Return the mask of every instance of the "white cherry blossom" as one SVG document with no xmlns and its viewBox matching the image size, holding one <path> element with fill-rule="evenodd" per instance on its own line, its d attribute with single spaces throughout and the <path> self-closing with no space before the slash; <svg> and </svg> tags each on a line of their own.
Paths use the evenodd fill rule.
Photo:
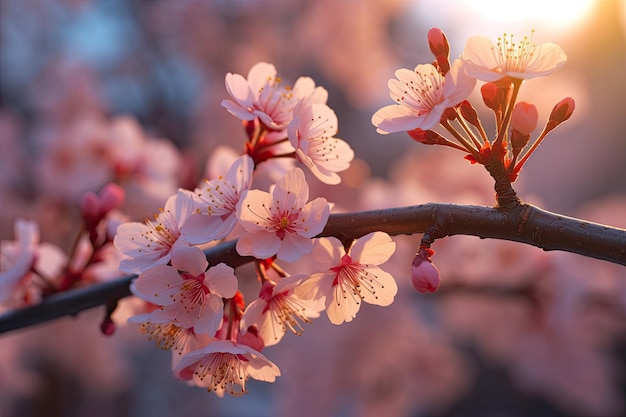
<svg viewBox="0 0 626 417">
<path fill-rule="evenodd" d="M 551 43 L 545 43 L 537 45 L 532 42 L 532 38 L 524 37 L 516 43 L 513 36 L 504 34 L 495 45 L 487 38 L 483 36 L 476 36 L 469 38 L 461 58 L 465 65 L 465 69 L 468 75 L 484 81 L 493 82 L 501 79 L 506 76 L 517 79 L 530 79 L 549 74 L 558 70 L 565 64 L 567 57 L 563 50 L 558 45 Z"/>
</svg>

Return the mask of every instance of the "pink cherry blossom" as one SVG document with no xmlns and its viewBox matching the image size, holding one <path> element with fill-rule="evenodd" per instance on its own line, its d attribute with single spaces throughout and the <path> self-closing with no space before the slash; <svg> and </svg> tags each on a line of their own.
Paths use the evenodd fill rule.
<svg viewBox="0 0 626 417">
<path fill-rule="evenodd" d="M 343 244 L 334 237 L 317 239 L 311 255 L 323 272 L 315 273 L 305 280 L 295 289 L 295 293 L 303 299 L 316 299 L 325 298 L 326 310 L 328 317 L 333 324 L 339 324 L 350 321 L 356 316 L 362 301 L 375 305 L 386 306 L 391 304 L 397 292 L 397 284 L 392 276 L 378 267 L 389 259 L 395 250 L 395 244 L 385 232 L 374 232 L 360 238 L 353 243 L 350 249 L 346 254 Z"/>
<path fill-rule="evenodd" d="M 506 76 L 517 79 L 530 79 L 550 74 L 561 68 L 565 63 L 567 59 L 566 55 L 558 45 L 551 43 L 545 43 L 537 45 L 532 42 L 532 38 L 525 37 L 516 43 L 511 35 L 504 34 L 495 45 L 487 38 L 482 36 L 476 36 L 469 38 L 461 58 L 465 65 L 467 74 L 472 77 L 489 82 L 500 80 Z"/>
<path fill-rule="evenodd" d="M 14 293 L 19 285 L 28 278 L 35 263 L 35 259 L 39 242 L 39 227 L 35 221 L 30 221 L 22 219 L 17 219 L 14 226 L 14 230 L 16 241 L 9 242 L 3 241 L 0 247 L 0 303 L 8 300 L 13 297 Z"/>
<path fill-rule="evenodd" d="M 243 192 L 250 188 L 254 166 L 252 159 L 248 155 L 243 155 L 232 164 L 225 177 L 221 176 L 214 180 L 205 180 L 204 184 L 194 190 L 193 201 L 196 213 L 191 216 L 181 229 L 182 236 L 192 244 L 202 244 L 212 240 L 224 239 L 233 229 L 237 223 L 236 206 L 240 199 Z"/>
<path fill-rule="evenodd" d="M 16 241 L 11 242 L 3 241 L 0 247 L 0 302 L 3 302 L 11 298 L 14 290 L 29 273 L 34 265 L 37 249 L 39 242 L 39 228 L 36 221 L 29 221 L 22 219 L 16 219 L 14 226 L 14 232 Z"/>
<path fill-rule="evenodd" d="M 310 319 L 319 317 L 319 312 L 323 310 L 324 306 L 321 300 L 303 300 L 294 293 L 294 289 L 306 275 L 297 275 L 291 277 L 283 278 L 276 283 L 270 280 L 266 281 L 263 285 L 258 298 L 249 304 L 244 313 L 242 320 L 242 328 L 246 329 L 250 326 L 255 325 L 259 333 L 265 342 L 265 346 L 270 346 L 279 343 L 288 329 L 296 334 L 301 335 L 303 331 L 302 323 L 311 323 Z"/>
<path fill-rule="evenodd" d="M 294 111 L 294 117 L 288 127 L 288 139 L 296 150 L 296 158 L 304 164 L 321 181 L 328 184 L 337 184 L 342 180 L 336 173 L 347 169 L 354 156 L 354 152 L 346 142 L 334 137 L 338 129 L 338 123 L 337 118 L 333 110 L 325 104 L 312 103 L 309 99 L 299 102 Z"/>
<path fill-rule="evenodd" d="M 280 131 L 286 129 L 293 116 L 293 110 L 299 99 L 312 96 L 316 102 L 325 103 L 327 98 L 327 91 L 321 87 L 315 87 L 314 81 L 308 77 L 300 77 L 296 82 L 293 87 L 283 86 L 274 66 L 267 63 L 261 62 L 252 67 L 246 80 L 242 75 L 229 73 L 226 76 L 226 87 L 233 100 L 223 100 L 221 104 L 232 114 L 242 120 L 252 120 L 258 117 L 262 123 L 270 129 Z"/>
<path fill-rule="evenodd" d="M 140 274 L 137 280 L 133 282 L 131 289 L 134 294 L 149 302 L 164 307 L 151 313 L 148 317 L 141 316 L 133 321 L 160 323 L 174 322 L 185 328 L 194 328 L 195 333 L 214 335 L 220 326 L 224 312 L 222 298 L 232 298 L 237 290 L 238 282 L 233 269 L 225 264 L 221 263 L 206 270 L 207 262 L 198 259 L 194 260 L 190 258 L 186 263 L 191 271 L 181 273 L 175 268 L 165 265 L 158 265 Z"/>
<path fill-rule="evenodd" d="M 193 211 L 192 201 L 189 191 L 179 189 L 179 192 L 168 199 L 163 209 L 154 216 L 154 221 L 148 220 L 144 223 L 132 222 L 119 225 L 113 244 L 127 257 L 120 264 L 120 270 L 130 273 L 141 273 L 157 265 L 164 265 L 172 261 L 172 264 L 182 270 L 186 270 L 185 264 L 178 265 L 173 259 L 173 255 L 176 251 L 192 249 L 202 254 L 199 248 L 190 246 L 189 242 L 181 236 L 181 228 Z"/>
<path fill-rule="evenodd" d="M 279 259 L 289 262 L 295 261 L 302 255 L 309 252 L 313 244 L 311 239 L 322 231 L 328 219 L 329 213 L 329 207 L 326 199 L 319 197 L 307 203 L 309 196 L 309 188 L 302 170 L 298 168 L 294 168 L 278 181 L 271 194 L 260 190 L 246 190 L 237 206 L 237 214 L 241 225 L 247 231 L 239 239 L 236 246 L 238 253 L 243 256 L 251 255 L 260 259 L 266 259 L 274 255 Z"/>
<path fill-rule="evenodd" d="M 49 290 L 57 284 L 63 267 L 67 264 L 67 257 L 63 251 L 55 245 L 45 242 L 40 242 L 39 227 L 37 222 L 18 218 L 14 224 L 15 241 L 0 241 L 0 302 L 11 307 L 19 307 L 33 304 L 39 301 L 44 290 Z"/>
<path fill-rule="evenodd" d="M 178 377 L 184 380 L 192 381 L 197 386 L 206 388 L 209 392 L 214 391 L 220 398 L 227 392 L 235 397 L 247 393 L 245 386 L 246 382 L 249 378 L 267 382 L 274 382 L 280 374 L 279 368 L 262 354 L 247 345 L 227 340 L 216 340 L 205 347 L 188 353 L 183 356 L 174 370 Z"/>
<path fill-rule="evenodd" d="M 391 98 L 399 104 L 382 107 L 372 117 L 371 121 L 377 128 L 377 132 L 383 134 L 413 130 L 419 128 L 423 130 L 429 130 L 438 124 L 445 110 L 460 103 L 468 97 L 475 85 L 475 79 L 468 77 L 462 67 L 460 60 L 455 60 L 450 71 L 444 77 L 432 64 L 418 65 L 413 71 L 406 69 L 399 69 L 395 73 L 397 79 L 391 79 L 388 84 Z"/>
</svg>

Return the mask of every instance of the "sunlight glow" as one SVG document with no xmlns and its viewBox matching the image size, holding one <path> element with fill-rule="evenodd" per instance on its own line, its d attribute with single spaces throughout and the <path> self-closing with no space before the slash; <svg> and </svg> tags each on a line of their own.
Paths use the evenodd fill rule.
<svg viewBox="0 0 626 417">
<path fill-rule="evenodd" d="M 478 13 L 491 20 L 505 22 L 534 21 L 541 24 L 561 28 L 570 27 L 580 22 L 583 18 L 591 9 L 596 0 L 526 0 L 522 3 L 517 1 L 487 0 L 462 0 L 470 9 L 474 9 Z"/>
</svg>

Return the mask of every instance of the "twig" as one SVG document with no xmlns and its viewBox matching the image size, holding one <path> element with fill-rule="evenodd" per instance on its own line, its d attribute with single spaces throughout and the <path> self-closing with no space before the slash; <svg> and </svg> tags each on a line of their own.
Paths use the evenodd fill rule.
<svg viewBox="0 0 626 417">
<path fill-rule="evenodd" d="M 590 222 L 549 212 L 527 204 L 522 204 L 510 209 L 430 203 L 416 206 L 331 215 L 327 225 L 320 236 L 334 236 L 346 243 L 373 231 L 383 231 L 391 235 L 408 235 L 422 233 L 435 224 L 444 236 L 457 235 L 468 235 L 521 242 L 547 250 L 562 250 L 619 264 L 626 265 L 626 230 Z M 68 315 L 75 315 L 83 311 L 130 295 L 129 284 L 135 276 L 131 276 L 112 281 L 49 296 L 40 304 L 6 313 L 0 316 L 0 333 L 18 329 L 56 319 Z M 205 252 L 211 266 L 223 261 L 233 267 L 238 267 L 253 260 L 253 258 L 238 256 L 234 240 L 209 249 Z"/>
</svg>

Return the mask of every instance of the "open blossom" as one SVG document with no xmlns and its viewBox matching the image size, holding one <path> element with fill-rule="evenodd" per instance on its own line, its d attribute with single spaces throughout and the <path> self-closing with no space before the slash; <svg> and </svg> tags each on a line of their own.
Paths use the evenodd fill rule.
<svg viewBox="0 0 626 417">
<path fill-rule="evenodd" d="M 564 65 L 567 59 L 566 55 L 558 45 L 551 43 L 545 43 L 537 45 L 532 42 L 532 38 L 525 37 L 518 42 L 514 42 L 513 36 L 504 34 L 495 45 L 487 38 L 482 36 L 476 36 L 469 38 L 461 58 L 465 64 L 468 75 L 484 81 L 497 81 L 507 76 L 517 79 L 530 79 L 549 74 L 558 70 Z"/>
<path fill-rule="evenodd" d="M 51 285 L 55 285 L 58 278 L 67 261 L 67 257 L 61 249 L 50 243 L 40 242 L 39 227 L 37 222 L 18 218 L 15 222 L 14 227 L 15 241 L 0 241 L 0 303 L 5 303 L 13 307 L 19 307 L 33 304 L 39 301 L 43 290 L 46 286 L 46 281 Z M 37 279 L 36 274 L 41 275 Z"/>
<path fill-rule="evenodd" d="M 258 298 L 248 305 L 242 319 L 242 328 L 246 329 L 250 326 L 255 325 L 266 346 L 276 345 L 282 339 L 288 329 L 296 334 L 301 335 L 303 331 L 302 323 L 311 323 L 310 319 L 319 317 L 319 312 L 324 309 L 324 305 L 318 300 L 303 300 L 294 293 L 294 289 L 305 275 L 298 275 L 281 279 L 278 283 L 268 280 L 263 285 Z"/>
<path fill-rule="evenodd" d="M 9 242 L 3 241 L 0 250 L 0 302 L 5 301 L 11 297 L 14 289 L 24 277 L 28 275 L 34 265 L 37 247 L 39 242 L 39 230 L 37 222 L 20 219 L 16 219 L 14 227 L 14 232 L 17 240 L 13 242 Z"/>
<path fill-rule="evenodd" d="M 173 257 L 174 253 L 181 249 L 186 250 L 190 248 L 201 253 L 199 248 L 190 246 L 189 242 L 181 236 L 181 228 L 192 213 L 193 209 L 192 201 L 189 197 L 189 191 L 179 190 L 177 194 L 170 197 L 161 211 L 154 216 L 154 221 L 148 220 L 144 223 L 132 222 L 119 225 L 113 244 L 127 257 L 120 264 L 120 270 L 130 273 L 140 273 L 158 265 L 164 265 L 172 261 L 173 266 L 180 266 L 180 270 L 185 270 L 185 265 L 178 265 Z"/>
<path fill-rule="evenodd" d="M 325 104 L 313 103 L 306 99 L 298 103 L 294 112 L 294 117 L 288 127 L 288 137 L 291 144 L 296 150 L 296 158 L 304 164 L 321 181 L 328 184 L 337 184 L 342 180 L 336 173 L 347 169 L 354 156 L 354 152 L 346 142 L 334 137 L 338 129 L 338 120 L 333 110 Z"/>
<path fill-rule="evenodd" d="M 280 374 L 279 368 L 263 355 L 251 347 L 241 343 L 236 343 L 229 340 L 216 340 L 202 348 L 185 354 L 180 360 L 174 371 L 181 379 L 191 381 L 197 386 L 206 388 L 209 392 L 214 391 L 220 398 L 227 392 L 235 397 L 247 393 L 245 386 L 247 380 L 251 378 L 261 381 L 274 382 Z"/>
<path fill-rule="evenodd" d="M 329 320 L 334 324 L 339 324 L 350 321 L 356 316 L 362 301 L 375 305 L 386 306 L 391 304 L 397 292 L 397 285 L 393 277 L 378 266 L 388 260 L 395 250 L 395 244 L 385 232 L 374 232 L 360 238 L 353 243 L 350 249 L 346 254 L 343 244 L 334 237 L 317 239 L 311 255 L 323 272 L 316 273 L 307 278 L 295 289 L 295 293 L 303 299 L 316 299 L 325 298 L 326 310 Z"/>
<path fill-rule="evenodd" d="M 207 180 L 195 190 L 193 197 L 193 203 L 196 210 L 182 227 L 181 232 L 184 238 L 192 244 L 202 244 L 212 240 L 224 239 L 237 224 L 236 207 L 244 190 L 250 189 L 254 164 L 252 159 L 246 154 L 234 161 L 225 177 L 221 176 L 213 180 Z"/>
<path fill-rule="evenodd" d="M 400 69 L 395 72 L 396 79 L 391 79 L 388 84 L 391 98 L 399 104 L 382 107 L 372 117 L 372 122 L 377 128 L 377 132 L 383 134 L 413 130 L 419 128 L 423 130 L 429 130 L 438 124 L 445 110 L 460 103 L 468 97 L 475 85 L 475 79 L 468 77 L 462 67 L 461 61 L 457 59 L 453 64 L 451 69 L 444 77 L 432 64 L 418 65 L 413 71 L 406 69 Z"/>
<path fill-rule="evenodd" d="M 312 246 L 311 239 L 322 231 L 328 219 L 329 213 L 329 207 L 326 199 L 320 197 L 307 203 L 309 196 L 309 189 L 305 179 L 304 172 L 298 168 L 294 168 L 278 181 L 271 194 L 260 190 L 246 190 L 237 206 L 237 214 L 241 225 L 246 231 L 237 242 L 236 248 L 239 254 L 244 256 L 251 255 L 260 259 L 266 259 L 274 255 L 279 259 L 289 262 L 295 261 L 302 255 L 309 252 Z"/>
<path fill-rule="evenodd" d="M 238 282 L 233 269 L 225 264 L 221 263 L 206 270 L 207 262 L 199 259 L 193 260 L 193 253 L 189 253 L 190 257 L 186 263 L 189 267 L 189 272 L 180 272 L 171 266 L 159 265 L 144 272 L 133 282 L 131 289 L 133 293 L 145 300 L 163 307 L 149 314 L 149 317 L 141 317 L 134 320 L 142 322 L 163 323 L 174 322 L 184 328 L 194 328 L 195 333 L 213 335 L 217 332 L 223 317 L 223 303 L 222 298 L 232 298 L 237 290 Z"/>
<path fill-rule="evenodd" d="M 286 129 L 293 116 L 293 109 L 299 100 L 309 96 L 314 97 L 314 101 L 320 103 L 326 103 L 327 97 L 327 91 L 321 87 L 315 87 L 314 81 L 309 77 L 300 77 L 296 82 L 293 87 L 283 86 L 274 66 L 268 63 L 261 62 L 253 66 L 249 72 L 247 79 L 239 74 L 228 73 L 225 80 L 227 89 L 233 100 L 223 100 L 221 104 L 232 114 L 242 120 L 252 120 L 258 117 L 262 123 L 270 129 L 280 131 Z"/>
</svg>

